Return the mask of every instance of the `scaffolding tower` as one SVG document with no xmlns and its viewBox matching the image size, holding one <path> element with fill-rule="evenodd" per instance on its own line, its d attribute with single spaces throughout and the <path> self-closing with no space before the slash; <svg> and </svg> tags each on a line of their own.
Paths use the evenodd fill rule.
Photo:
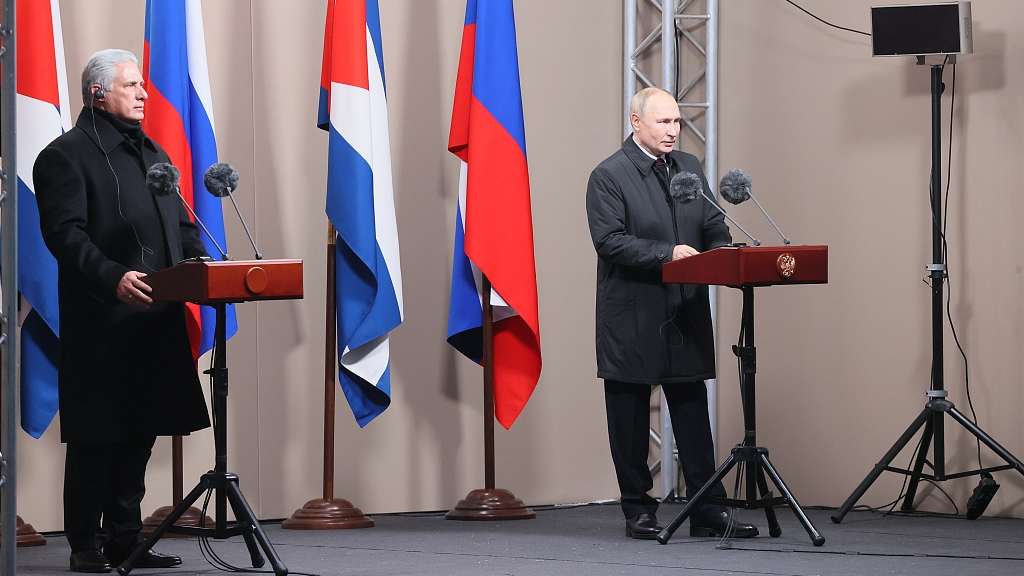
<svg viewBox="0 0 1024 576">
<path fill-rule="evenodd" d="M 624 137 L 630 134 L 629 101 L 636 92 L 647 87 L 660 87 L 675 95 L 682 115 L 682 128 L 676 146 L 701 158 L 708 181 L 717 179 L 717 158 L 718 0 L 624 0 Z M 663 500 L 677 499 L 686 493 L 680 484 L 678 455 L 666 402 L 662 394 L 660 402 L 660 427 L 650 429 L 653 444 L 660 447 L 660 456 L 651 467 L 652 474 L 661 475 Z M 707 392 L 712 434 L 716 431 L 717 396 L 715 380 L 707 380 Z M 716 318 L 717 290 L 713 285 L 709 290 L 713 322 Z"/>
</svg>

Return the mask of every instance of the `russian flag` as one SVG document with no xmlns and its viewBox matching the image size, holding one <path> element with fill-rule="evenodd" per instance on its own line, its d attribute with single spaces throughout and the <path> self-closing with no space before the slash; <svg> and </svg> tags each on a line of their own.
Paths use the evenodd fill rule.
<svg viewBox="0 0 1024 576">
<path fill-rule="evenodd" d="M 481 272 L 490 280 L 494 322 L 494 396 L 496 420 L 506 429 L 510 428 L 531 396 L 538 381 L 542 366 L 530 191 L 513 6 L 512 0 L 468 0 L 448 149 L 462 160 L 455 238 L 448 335 L 448 341 L 466 356 L 480 363 L 483 349 Z"/>
<path fill-rule="evenodd" d="M 336 246 L 336 287 L 341 385 L 359 425 L 364 426 L 386 409 L 390 402 L 390 366 L 389 333 L 403 321 L 403 305 L 398 238 L 393 193 L 384 67 L 377 0 L 329 0 L 326 21 L 318 125 L 329 130 L 329 155 L 326 212 L 338 234 Z"/>
<path fill-rule="evenodd" d="M 227 251 L 221 200 L 202 189 L 203 176 L 210 166 L 218 162 L 213 111 L 200 0 L 147 0 L 146 9 L 143 75 L 149 97 L 142 125 L 147 134 L 167 152 L 172 162 L 181 171 L 180 192 L 219 244 Z M 188 303 L 186 319 L 195 359 L 213 347 L 216 320 L 215 309 Z M 233 304 L 227 304 L 226 329 L 228 339 L 237 332 L 237 323 Z M 200 233 L 208 253 L 218 258 L 219 252 L 204 232 Z"/>
<path fill-rule="evenodd" d="M 22 322 L 21 369 L 21 427 L 36 439 L 44 433 L 58 410 L 57 361 L 59 322 L 56 261 L 45 246 L 40 231 L 38 208 L 35 199 L 32 169 L 39 152 L 72 126 L 58 1 L 18 0 L 16 6 L 18 40 L 17 63 L 17 96 L 18 256 L 18 288 L 32 309 Z"/>
</svg>

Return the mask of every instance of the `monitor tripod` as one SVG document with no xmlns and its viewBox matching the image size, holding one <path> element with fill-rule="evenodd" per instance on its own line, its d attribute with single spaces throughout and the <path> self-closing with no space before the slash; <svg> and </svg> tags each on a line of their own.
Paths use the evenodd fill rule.
<svg viewBox="0 0 1024 576">
<path fill-rule="evenodd" d="M 932 368 L 931 387 L 926 393 L 928 400 L 923 410 L 908 428 L 831 518 L 834 523 L 839 523 L 884 470 L 906 475 L 910 478 L 901 510 L 912 511 L 920 480 L 940 481 L 1010 469 L 1015 469 L 1024 476 L 1024 464 L 958 410 L 947 398 L 948 393 L 944 388 L 943 357 L 943 336 L 944 320 L 943 283 L 947 275 L 947 267 L 944 263 L 944 240 L 941 225 L 941 95 L 944 89 L 942 79 L 943 69 L 946 62 L 955 64 L 955 55 L 950 55 L 940 64 L 931 64 L 932 171 L 930 200 L 933 217 L 933 263 L 927 265 L 932 291 Z M 946 474 L 945 462 L 944 418 L 946 414 L 1001 457 L 1007 464 L 993 467 L 980 467 L 976 470 Z M 915 458 L 913 470 L 891 467 L 890 463 L 917 433 L 924 426 L 920 447 Z M 927 65 L 926 57 L 918 56 L 918 65 Z M 933 459 L 929 463 L 927 455 L 930 445 L 933 449 Z M 924 472 L 925 463 L 931 468 L 931 474 Z"/>
</svg>

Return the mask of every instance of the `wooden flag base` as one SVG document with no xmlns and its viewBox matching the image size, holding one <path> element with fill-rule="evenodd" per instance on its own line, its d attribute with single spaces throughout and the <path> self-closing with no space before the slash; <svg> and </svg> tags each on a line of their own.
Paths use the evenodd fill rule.
<svg viewBox="0 0 1024 576">
<path fill-rule="evenodd" d="M 174 506 L 163 506 L 154 511 L 152 515 L 143 520 L 142 536 L 147 539 L 160 525 L 174 509 Z M 186 510 L 175 524 L 175 526 L 192 527 L 200 527 L 200 519 L 203 519 L 202 511 L 194 507 L 191 507 Z M 190 538 L 194 536 L 165 532 L 161 538 Z M 207 515 L 203 526 L 210 527 L 214 526 L 214 521 Z"/>
<path fill-rule="evenodd" d="M 46 538 L 37 532 L 32 525 L 25 523 L 20 516 L 17 516 L 16 547 L 29 547 L 46 545 L 47 541 Z"/>
<path fill-rule="evenodd" d="M 374 521 L 364 515 L 360 509 L 355 507 L 348 501 L 344 499 L 326 499 L 320 498 L 309 501 L 301 508 L 295 511 L 292 516 L 282 522 L 282 528 L 300 530 L 325 530 L 370 528 L 375 525 Z"/>
<path fill-rule="evenodd" d="M 527 507 L 509 491 L 504 489 L 478 489 L 472 491 L 451 510 L 444 516 L 450 520 L 519 520 L 532 519 L 536 517 L 536 513 Z"/>
</svg>

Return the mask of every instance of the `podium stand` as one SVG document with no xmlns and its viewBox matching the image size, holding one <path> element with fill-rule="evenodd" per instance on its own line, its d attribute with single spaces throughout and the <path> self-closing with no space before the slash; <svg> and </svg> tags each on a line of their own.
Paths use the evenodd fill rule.
<svg viewBox="0 0 1024 576">
<path fill-rule="evenodd" d="M 741 370 L 741 389 L 745 434 L 742 442 L 734 447 L 729 457 L 708 481 L 689 501 L 680 513 L 656 537 L 664 545 L 699 503 L 715 504 L 746 509 L 764 508 L 771 537 L 782 535 L 773 507 L 780 504 L 788 504 L 810 536 L 814 546 L 822 546 L 824 539 L 812 524 L 770 461 L 767 448 L 756 445 L 755 373 L 756 369 L 756 350 L 754 344 L 754 287 L 775 285 L 827 283 L 827 246 L 748 247 L 744 246 L 730 246 L 715 249 L 663 265 L 663 282 L 720 285 L 741 289 L 743 294 L 742 327 L 742 345 L 732 347 L 739 359 Z M 709 492 L 732 468 L 741 462 L 745 463 L 746 498 L 742 499 L 712 497 Z M 784 496 L 774 497 L 768 489 L 766 475 Z"/>
<path fill-rule="evenodd" d="M 227 471 L 227 417 L 228 371 L 226 363 L 226 304 L 257 300 L 302 299 L 302 260 L 257 260 L 212 262 L 187 261 L 141 278 L 153 289 L 151 295 L 154 301 L 193 302 L 215 307 L 216 321 L 213 367 L 203 373 L 211 375 L 213 383 L 212 406 L 215 447 L 215 468 L 201 477 L 200 482 L 174 509 L 131 556 L 117 568 L 118 573 L 125 576 L 131 572 L 137 559 L 148 551 L 166 532 L 219 539 L 240 535 L 244 538 L 254 568 L 261 568 L 265 563 L 259 549 L 270 559 L 274 574 L 284 576 L 289 573 L 270 543 L 238 486 L 238 476 Z M 208 490 L 214 490 L 215 524 L 214 528 L 175 526 L 175 522 Z M 229 501 L 236 520 L 235 526 L 227 527 L 227 508 Z"/>
</svg>

